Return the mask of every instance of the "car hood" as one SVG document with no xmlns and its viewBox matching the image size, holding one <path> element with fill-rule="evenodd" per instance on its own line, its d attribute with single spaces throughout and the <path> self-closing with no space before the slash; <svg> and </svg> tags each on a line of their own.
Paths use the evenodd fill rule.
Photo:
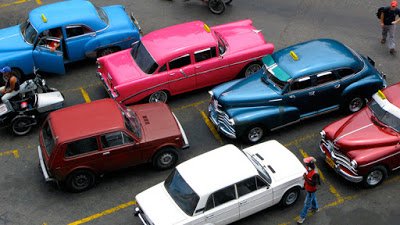
<svg viewBox="0 0 400 225">
<path fill-rule="evenodd" d="M 306 170 L 302 164 L 297 158 L 296 156 L 275 140 L 270 140 L 272 141 L 265 142 L 265 147 L 261 148 L 256 145 L 243 150 L 251 155 L 257 155 L 261 156 L 260 163 L 266 167 L 269 174 L 275 182 L 280 183 L 290 180 L 302 178 L 302 177 Z"/>
<path fill-rule="evenodd" d="M 142 192 L 136 196 L 136 200 L 142 210 L 153 223 L 159 225 L 176 224 L 188 218 L 188 217 L 179 207 L 170 196 L 166 190 L 164 186 L 164 181 Z"/>
<path fill-rule="evenodd" d="M 0 29 L 0 53 L 5 53 L 5 54 L 23 50 L 31 49 L 33 47 L 32 46 L 26 43 L 21 35 L 19 25 L 15 26 L 13 26 L 8 28 Z"/>
<path fill-rule="evenodd" d="M 112 86 L 114 87 L 147 77 L 148 75 L 141 70 L 133 59 L 130 53 L 131 49 L 121 51 L 108 55 L 107 55 L 98 59 L 100 63 L 104 66 L 112 79 Z"/>
<path fill-rule="evenodd" d="M 149 142 L 165 138 L 177 136 L 182 136 L 182 135 L 175 119 L 175 118 L 167 105 L 163 103 L 149 103 L 129 107 L 135 112 L 142 126 L 144 134 L 142 135 L 145 141 Z"/>
<path fill-rule="evenodd" d="M 328 132 L 333 134 L 332 138 L 334 143 L 344 152 L 352 150 L 366 147 L 370 148 L 389 145 L 396 145 L 399 139 L 396 132 L 389 128 L 385 127 L 381 125 L 373 118 L 370 110 L 367 108 L 359 112 L 350 117 L 345 118 L 343 125 L 334 131 L 330 130 L 329 126 L 325 128 Z"/>
<path fill-rule="evenodd" d="M 280 98 L 280 94 L 269 84 L 262 81 L 264 75 L 263 72 L 259 72 L 250 76 L 239 81 L 235 81 L 219 86 L 212 90 L 215 96 L 219 103 L 225 106 L 245 107 L 246 106 L 259 106 L 268 105 L 271 100 L 278 99 Z"/>
</svg>

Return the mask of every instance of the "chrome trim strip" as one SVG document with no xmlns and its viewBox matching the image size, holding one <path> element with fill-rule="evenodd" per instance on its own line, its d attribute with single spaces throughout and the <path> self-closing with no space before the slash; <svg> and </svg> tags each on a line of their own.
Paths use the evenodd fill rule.
<svg viewBox="0 0 400 225">
<path fill-rule="evenodd" d="M 399 167 L 393 168 L 392 171 L 399 169 L 400 169 L 400 165 Z"/>
<path fill-rule="evenodd" d="M 18 34 L 11 35 L 6 37 L 0 38 L 0 42 L 2 40 L 16 36 L 19 36 L 19 32 Z"/>
<path fill-rule="evenodd" d="M 146 222 L 140 212 L 138 215 L 138 216 L 144 225 L 151 225 Z"/>
<path fill-rule="evenodd" d="M 400 154 L 400 152 L 396 152 L 398 153 L 395 153 L 380 159 L 374 161 L 363 165 L 359 165 L 358 167 L 364 167 L 368 166 L 372 164 L 374 164 L 378 162 L 394 156 Z"/>
<path fill-rule="evenodd" d="M 278 99 L 269 100 L 269 102 L 273 102 L 282 101 L 282 98 Z"/>
<path fill-rule="evenodd" d="M 54 181 L 55 179 L 50 177 L 47 171 L 47 169 L 43 159 L 42 151 L 40 147 L 40 144 L 38 147 L 38 153 L 40 165 L 44 178 L 46 182 Z"/>
<path fill-rule="evenodd" d="M 271 129 L 269 130 L 273 131 L 284 127 L 300 122 L 301 120 L 301 119 L 297 119 L 299 120 L 293 121 L 288 123 Z"/>
<path fill-rule="evenodd" d="M 373 123 L 371 123 L 369 124 L 357 129 L 342 135 L 343 136 L 338 137 L 333 141 L 334 143 L 343 138 L 344 137 L 359 131 L 373 125 Z"/>
<path fill-rule="evenodd" d="M 190 146 L 188 140 L 188 139 L 184 130 L 182 126 L 181 125 L 181 124 L 174 113 L 172 111 L 172 114 L 174 117 L 177 123 L 182 135 L 182 137 L 184 141 L 184 146 L 182 148 L 184 149 L 189 147 Z"/>
</svg>

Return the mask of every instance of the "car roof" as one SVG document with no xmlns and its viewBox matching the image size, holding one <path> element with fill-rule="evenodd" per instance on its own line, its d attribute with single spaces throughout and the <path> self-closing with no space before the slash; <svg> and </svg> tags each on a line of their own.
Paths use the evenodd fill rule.
<svg viewBox="0 0 400 225">
<path fill-rule="evenodd" d="M 229 144 L 195 157 L 177 166 L 177 169 L 183 178 L 196 193 L 200 196 L 205 196 L 225 187 L 250 177 L 254 176 L 259 173 L 254 166 L 243 152 L 233 145 Z"/>
<path fill-rule="evenodd" d="M 49 118 L 53 134 L 58 140 L 61 143 L 67 142 L 85 137 L 93 136 L 100 133 L 104 133 L 112 131 L 125 129 L 124 120 L 117 103 L 111 99 L 103 99 L 88 103 L 71 106 L 50 113 Z"/>
<path fill-rule="evenodd" d="M 200 49 L 206 47 L 216 46 L 216 40 L 211 32 L 207 32 L 204 27 L 204 22 L 200 21 L 193 21 L 164 28 L 151 32 L 143 36 L 142 42 L 147 49 L 156 61 L 164 63 L 163 59 L 171 57 L 179 57 L 183 52 L 187 52 L 194 49 Z"/>
<path fill-rule="evenodd" d="M 280 68 L 282 69 L 290 76 L 294 79 L 307 75 L 311 75 L 336 68 L 350 67 L 357 71 L 361 70 L 364 66 L 364 62 L 360 60 L 359 55 L 345 45 L 335 40 L 329 39 L 317 39 L 306 42 L 297 44 L 280 50 L 271 55 Z M 298 58 L 298 60 L 294 60 L 291 55 L 292 50 Z"/>
<path fill-rule="evenodd" d="M 38 31 L 39 32 L 53 28 L 67 25 L 76 24 L 83 24 L 87 25 L 96 30 L 98 30 L 105 27 L 106 25 L 100 18 L 93 4 L 89 1 L 77 0 L 72 1 L 64 1 L 46 5 L 33 9 L 29 14 L 29 20 Z M 47 20 L 47 22 L 43 22 L 42 13 Z"/>
</svg>

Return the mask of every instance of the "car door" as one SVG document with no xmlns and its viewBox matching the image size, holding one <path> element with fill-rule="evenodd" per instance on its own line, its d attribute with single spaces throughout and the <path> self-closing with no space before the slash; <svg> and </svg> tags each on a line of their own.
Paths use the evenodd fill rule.
<svg viewBox="0 0 400 225">
<path fill-rule="evenodd" d="M 191 58 L 190 54 L 185 54 L 172 60 L 168 64 L 168 71 L 169 83 L 170 89 L 173 94 L 177 94 L 189 91 L 194 90 L 196 86 L 196 82 L 194 66 L 191 62 Z"/>
<path fill-rule="evenodd" d="M 314 105 L 315 97 L 315 89 L 312 84 L 311 76 L 305 76 L 295 80 L 291 83 L 288 91 L 285 95 L 285 98 L 289 105 L 293 106 L 299 109 L 300 116 L 307 116 L 311 114 L 318 109 L 318 105 Z"/>
<path fill-rule="evenodd" d="M 51 73 L 61 74 L 65 74 L 64 61 L 64 55 L 63 50 L 62 38 L 51 37 L 45 36 L 39 37 L 39 39 L 35 47 L 32 52 L 34 61 L 35 67 L 43 71 Z M 54 49 L 50 47 L 54 45 L 58 45 L 58 47 Z"/>
<path fill-rule="evenodd" d="M 87 42 L 88 42 L 96 36 L 96 32 L 94 30 L 87 26 L 83 25 L 69 25 L 65 27 L 66 33 L 66 37 L 65 41 L 66 45 L 66 50 L 68 53 L 68 57 L 69 61 L 75 61 L 83 59 L 86 57 L 85 52 L 86 51 L 85 46 Z"/>
<path fill-rule="evenodd" d="M 274 199 L 273 192 L 261 178 L 257 176 L 255 176 L 242 181 L 236 184 L 238 196 L 239 207 L 240 219 L 241 219 L 271 206 L 274 204 L 273 199 Z"/>
<path fill-rule="evenodd" d="M 194 60 L 195 64 L 194 64 L 196 75 L 196 88 L 200 88 L 220 83 L 229 80 L 230 78 L 229 74 L 226 74 L 223 64 L 222 58 L 218 58 L 216 54 L 216 46 L 211 48 L 207 48 L 199 50 L 194 52 Z"/>
<path fill-rule="evenodd" d="M 236 197 L 235 185 L 231 185 L 211 194 L 208 199 L 206 205 L 204 214 L 205 220 L 205 224 L 209 223 L 214 225 L 223 224 L 228 224 L 233 222 L 239 220 L 239 210 L 238 201 Z"/>
<path fill-rule="evenodd" d="M 106 171 L 111 171 L 135 165 L 140 164 L 142 160 L 142 155 L 140 149 L 136 148 L 134 139 L 123 131 L 117 131 L 115 132 L 108 133 L 100 136 L 101 149 L 101 153 L 103 158 L 103 169 Z"/>
<path fill-rule="evenodd" d="M 336 74 L 330 71 L 320 73 L 316 74 L 315 79 L 315 102 L 319 107 L 319 112 L 327 111 L 339 108 L 340 103 L 344 100 L 341 98 L 342 88 L 341 83 Z"/>
</svg>

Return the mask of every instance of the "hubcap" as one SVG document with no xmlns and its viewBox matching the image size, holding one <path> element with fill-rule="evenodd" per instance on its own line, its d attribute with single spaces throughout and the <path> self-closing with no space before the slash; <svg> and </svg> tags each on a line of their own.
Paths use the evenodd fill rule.
<svg viewBox="0 0 400 225">
<path fill-rule="evenodd" d="M 250 65 L 246 70 L 245 73 L 245 77 L 247 77 L 252 74 L 260 70 L 261 68 L 262 67 L 258 64 L 254 64 Z"/>
<path fill-rule="evenodd" d="M 217 12 L 220 12 L 223 8 L 223 2 L 219 0 L 210 0 L 209 3 L 210 7 Z"/>
<path fill-rule="evenodd" d="M 160 158 L 160 163 L 163 165 L 168 165 L 172 163 L 174 157 L 173 156 L 171 153 L 167 153 L 163 154 Z"/>
<path fill-rule="evenodd" d="M 82 175 L 79 175 L 74 178 L 74 183 L 73 181 L 74 186 L 78 189 L 86 188 L 89 185 L 90 181 L 88 180 L 90 180 L 86 175 L 80 174 Z"/>
<path fill-rule="evenodd" d="M 290 192 L 287 197 L 285 203 L 287 204 L 285 205 L 290 205 L 294 203 L 296 200 L 298 196 L 296 192 Z"/>
<path fill-rule="evenodd" d="M 150 97 L 149 102 L 164 102 L 164 104 L 167 100 L 167 94 L 165 92 L 161 91 L 153 93 Z"/>
<path fill-rule="evenodd" d="M 252 142 L 256 142 L 260 140 L 263 135 L 263 129 L 259 127 L 255 127 L 251 129 L 248 134 L 248 139 Z"/>
<path fill-rule="evenodd" d="M 372 171 L 368 176 L 367 179 L 367 183 L 372 186 L 376 185 L 382 180 L 383 176 L 383 175 L 382 171 L 378 170 L 374 170 L 376 171 Z"/>
<path fill-rule="evenodd" d="M 352 99 L 349 105 L 349 110 L 352 112 L 356 112 L 360 110 L 362 108 L 363 104 L 363 99 L 362 99 L 359 97 Z"/>
</svg>

